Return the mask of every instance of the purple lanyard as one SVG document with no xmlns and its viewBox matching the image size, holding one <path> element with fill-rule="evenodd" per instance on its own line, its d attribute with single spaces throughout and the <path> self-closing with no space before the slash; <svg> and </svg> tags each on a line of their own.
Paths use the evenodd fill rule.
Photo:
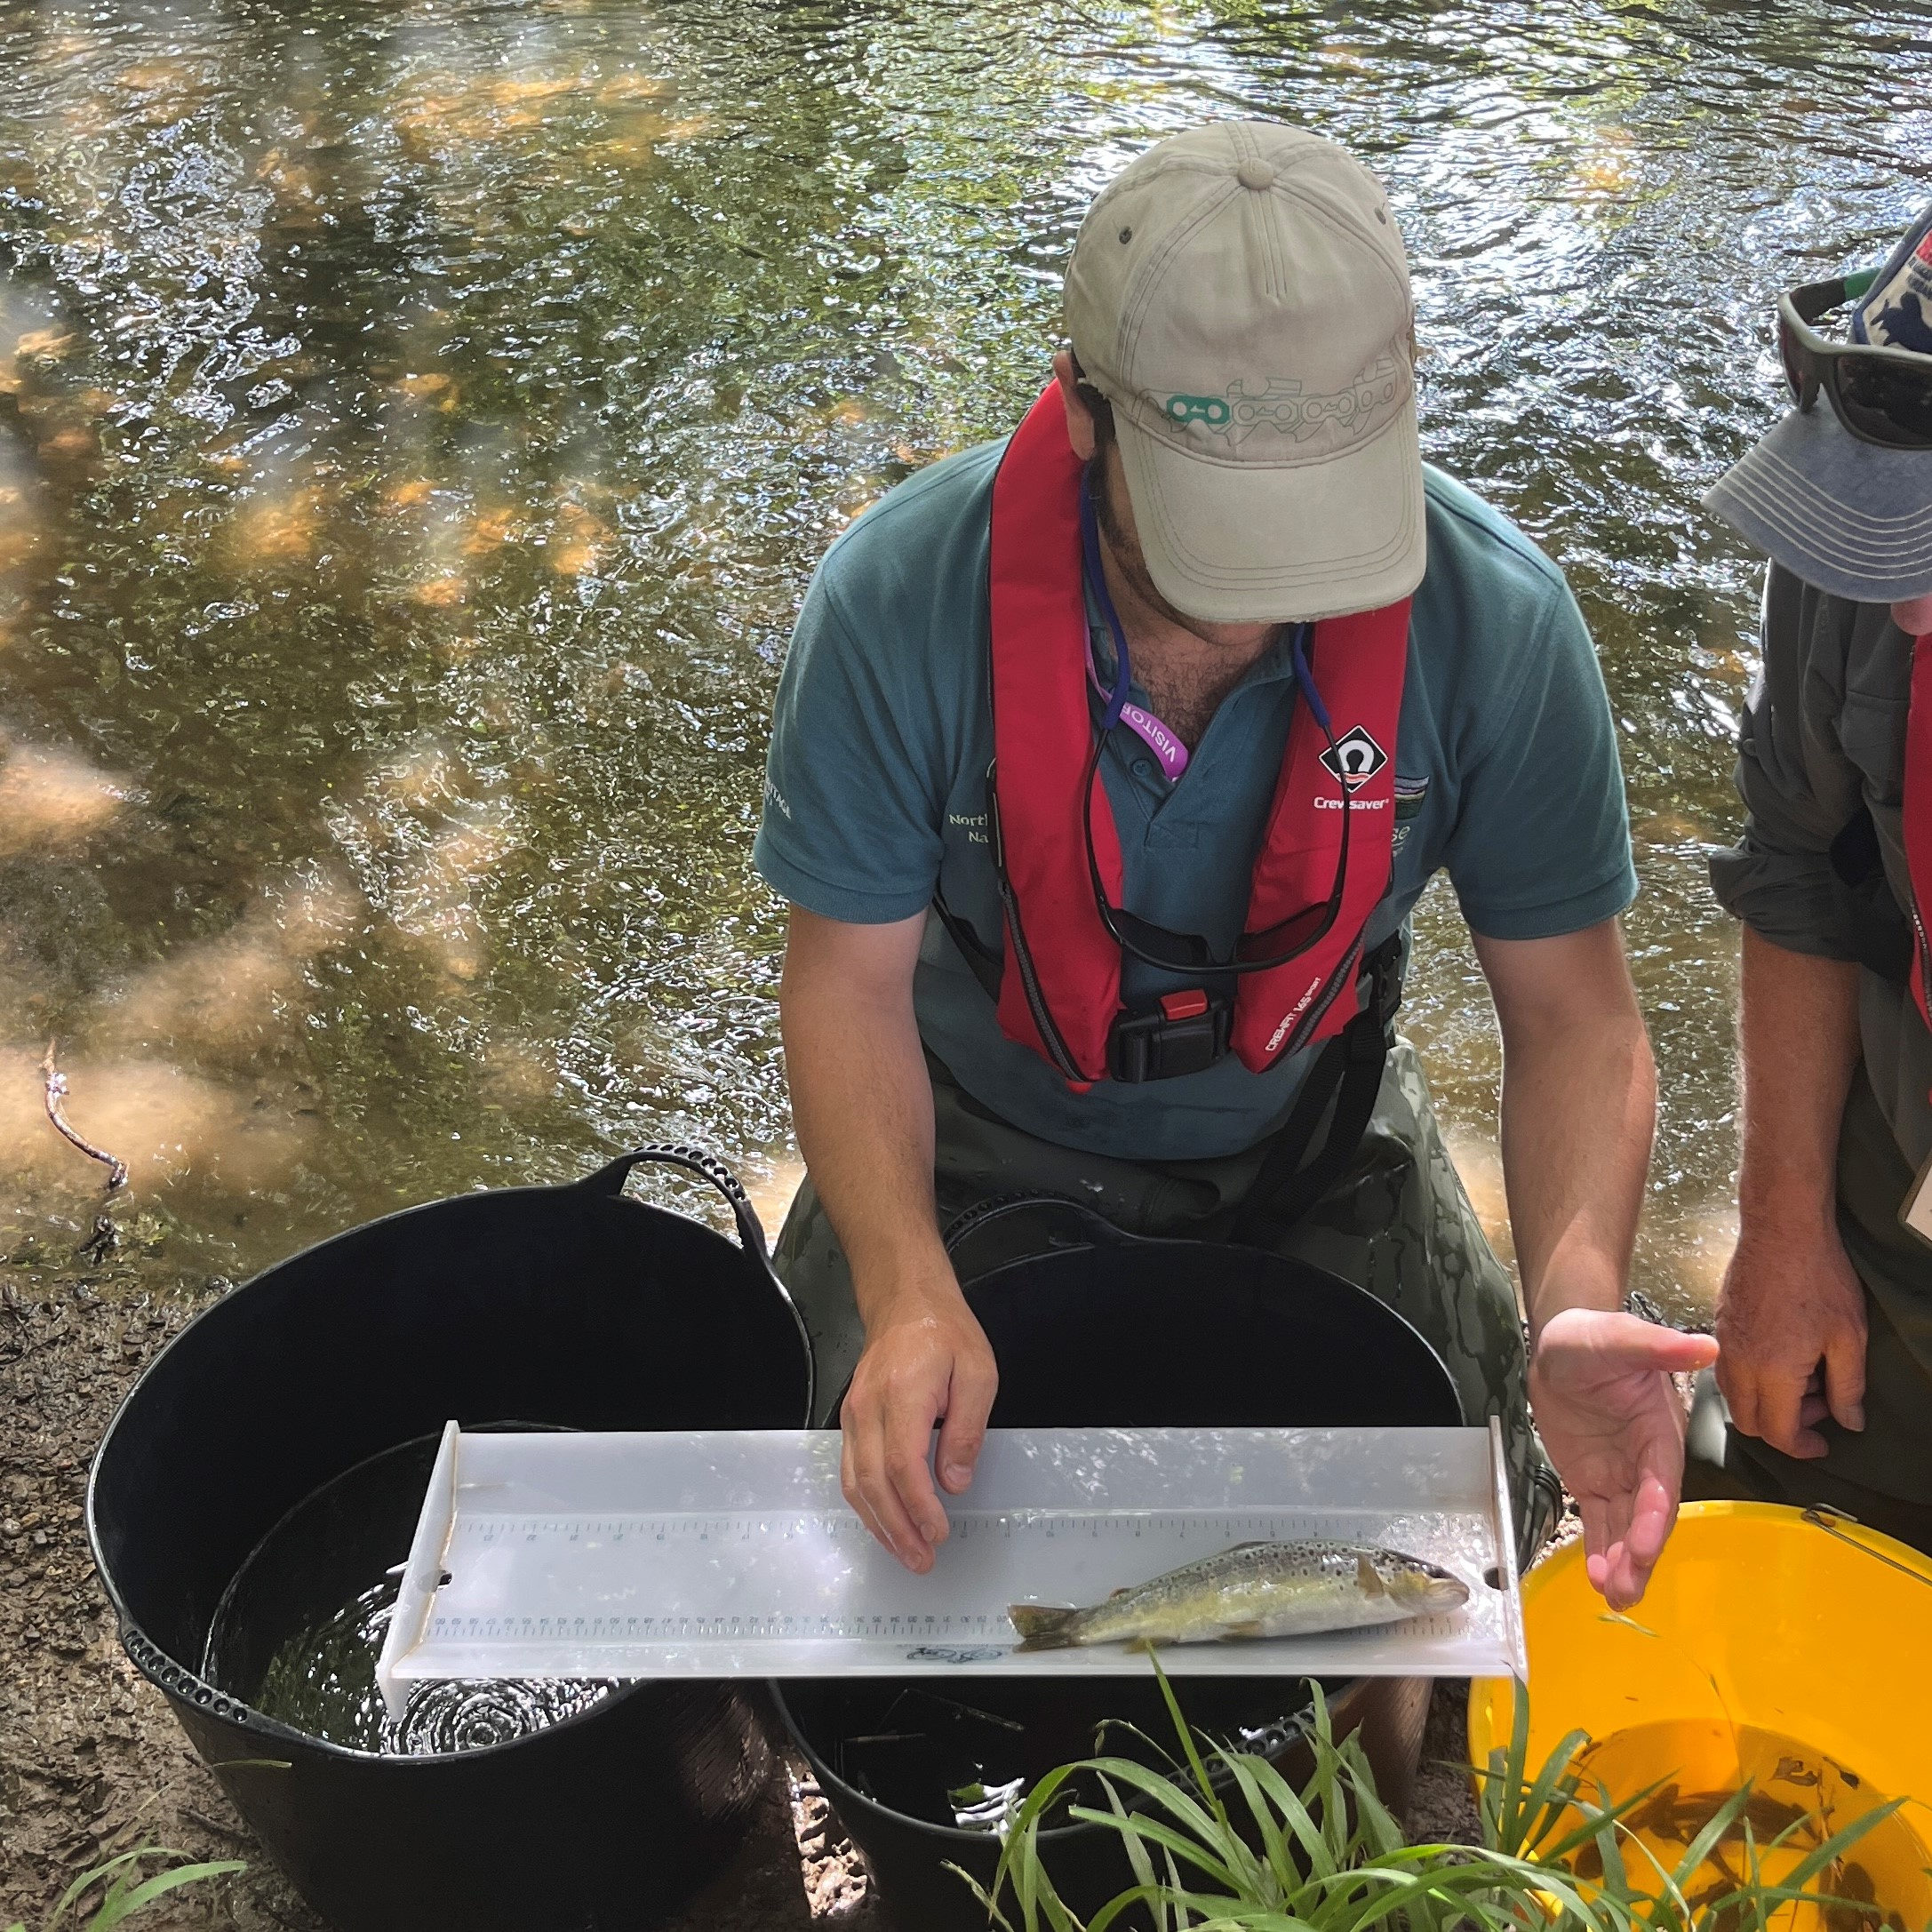
<svg viewBox="0 0 1932 1932">
<path fill-rule="evenodd" d="M 1080 513 L 1085 578 L 1111 635 L 1115 655 L 1115 674 L 1111 690 L 1101 682 L 1094 655 L 1090 627 L 1087 633 L 1087 659 L 1090 682 L 1105 703 L 1099 730 L 1102 737 L 1117 723 L 1124 723 L 1152 749 L 1170 783 L 1178 781 L 1190 762 L 1187 748 L 1156 715 L 1129 700 L 1130 666 L 1124 632 L 1108 591 L 1101 563 L 1096 513 L 1084 473 L 1080 485 Z"/>
<path fill-rule="evenodd" d="M 1101 738 L 1117 723 L 1126 723 L 1153 751 L 1170 783 L 1178 781 L 1189 764 L 1188 749 L 1156 715 L 1128 700 L 1131 668 L 1125 634 L 1107 588 L 1100 556 L 1097 516 L 1084 472 L 1080 484 L 1080 516 L 1085 578 L 1110 633 L 1115 654 L 1115 674 L 1111 688 L 1102 683 L 1093 652 L 1090 627 L 1087 633 L 1087 659 L 1090 683 L 1102 699 Z M 1325 735 L 1333 739 L 1329 719 L 1313 677 L 1305 651 L 1312 626 L 1298 623 L 1289 636 L 1294 680 Z"/>
</svg>

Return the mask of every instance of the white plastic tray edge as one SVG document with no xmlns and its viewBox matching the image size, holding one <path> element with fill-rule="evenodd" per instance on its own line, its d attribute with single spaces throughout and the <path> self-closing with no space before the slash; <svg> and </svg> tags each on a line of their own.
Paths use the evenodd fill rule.
<svg viewBox="0 0 1932 1932">
<path fill-rule="evenodd" d="M 1496 1521 L 1496 1543 L 1504 1602 L 1507 1648 L 1514 1678 L 1526 1685 L 1528 1676 L 1527 1636 L 1522 1617 L 1515 1531 L 1500 1417 L 1489 1417 L 1490 1460 Z"/>
<path fill-rule="evenodd" d="M 466 1440 L 453 1420 L 445 1426 L 377 1669 L 378 1684 L 390 1715 L 400 1719 L 413 1683 L 433 1678 L 519 1674 L 595 1676 L 614 1674 L 603 1659 L 588 1653 L 569 1666 L 554 1658 L 524 1673 L 491 1669 L 488 1645 L 466 1657 L 460 1644 L 427 1641 L 459 1524 Z M 1330 1644 L 1336 1654 L 1318 1659 L 1303 1654 L 1311 1639 L 1284 1640 L 1235 1647 L 1187 1646 L 1164 1659 L 1178 1673 L 1305 1674 L 1332 1670 L 1367 1674 L 1415 1674 L 1417 1665 L 1389 1649 L 1383 1632 L 1348 1633 Z M 795 1642 L 774 1641 L 707 1650 L 706 1663 L 666 1649 L 653 1675 L 916 1674 L 901 1654 L 894 1663 L 860 1655 L 863 1645 L 814 1641 L 810 1669 L 803 1668 Z M 1492 1417 L 1484 1434 L 1489 1494 L 1479 1507 L 1494 1540 L 1495 1572 L 1501 1585 L 1503 1625 L 1477 1674 L 1527 1673 L 1506 1465 L 1499 1424 Z M 1054 1652 L 1018 1660 L 1029 1674 L 1106 1667 L 1100 1652 Z M 1436 1673 L 1467 1674 L 1475 1659 L 1436 1665 Z M 553 1453 L 572 1439 L 547 1434 L 536 1440 Z M 508 1445 L 501 1436 L 483 1437 L 497 1457 Z M 1347 1435 L 1369 1432 L 1290 1432 L 1297 1435 Z"/>
<path fill-rule="evenodd" d="M 443 1563 L 456 1518 L 458 1472 L 462 1441 L 459 1423 L 452 1419 L 445 1425 L 377 1666 L 377 1681 L 391 1720 L 402 1720 L 410 1686 L 396 1676 L 399 1665 L 423 1640 L 443 1572 Z"/>
</svg>

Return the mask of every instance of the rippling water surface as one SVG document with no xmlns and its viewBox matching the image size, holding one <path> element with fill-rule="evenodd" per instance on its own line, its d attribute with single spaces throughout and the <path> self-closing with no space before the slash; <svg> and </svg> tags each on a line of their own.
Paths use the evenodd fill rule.
<svg viewBox="0 0 1932 1932">
<path fill-rule="evenodd" d="M 567 1177 L 642 1138 L 701 1138 L 778 1189 L 790 1161 L 774 1002 L 781 919 L 749 867 L 768 705 L 797 595 L 824 545 L 863 506 L 923 461 L 1010 426 L 1046 372 L 1065 253 L 1093 190 L 1148 139 L 1211 115 L 1281 116 L 1345 140 L 1387 179 L 1416 267 L 1427 451 L 1523 523 L 1567 568 L 1599 640 L 1621 730 L 1645 892 L 1630 926 L 1665 1094 L 1641 1278 L 1673 1306 L 1704 1302 L 1722 1258 L 1734 1139 L 1728 1041 L 1734 942 L 1704 889 L 1704 852 L 1734 833 L 1728 738 L 1751 666 L 1756 566 L 1695 501 L 1777 406 L 1767 322 L 1778 288 L 1888 246 L 1932 181 L 1932 24 L 1907 5 L 1395 4 L 1387 6 L 753 4 L 739 0 L 66 7 L 0 0 L 0 1248 L 27 1276 L 66 1267 L 93 1222 L 100 1175 L 41 1119 L 39 1059 L 57 1036 L 75 1124 L 135 1170 L 104 1279 L 232 1276 L 383 1209 L 475 1186 Z M 1495 1200 L 1493 1022 L 1451 904 L 1425 901 L 1410 1013 L 1479 1197 Z"/>
</svg>

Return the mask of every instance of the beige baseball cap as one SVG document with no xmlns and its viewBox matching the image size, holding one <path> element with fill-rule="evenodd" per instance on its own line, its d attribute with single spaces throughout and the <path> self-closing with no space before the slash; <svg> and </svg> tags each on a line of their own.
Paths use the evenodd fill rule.
<svg viewBox="0 0 1932 1932">
<path fill-rule="evenodd" d="M 1112 403 L 1137 526 L 1153 582 L 1177 609 L 1210 622 L 1309 619 L 1378 607 L 1410 595 L 1424 576 L 1426 539 L 1411 351 L 1413 310 L 1403 246 L 1380 184 L 1340 147 L 1301 130 L 1270 122 L 1224 121 L 1163 140 L 1131 163 L 1090 206 L 1076 242 L 1066 283 L 1066 327 L 1086 378 Z"/>
</svg>

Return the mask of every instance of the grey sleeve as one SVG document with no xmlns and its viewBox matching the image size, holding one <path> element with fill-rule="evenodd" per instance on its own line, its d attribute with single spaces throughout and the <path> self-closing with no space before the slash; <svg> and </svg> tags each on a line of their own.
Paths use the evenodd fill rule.
<svg viewBox="0 0 1932 1932">
<path fill-rule="evenodd" d="M 1741 713 L 1736 782 L 1747 816 L 1736 847 L 1712 857 L 1711 877 L 1719 902 L 1762 937 L 1785 950 L 1837 960 L 1856 960 L 1860 954 L 1856 905 L 1831 863 L 1832 843 L 1864 806 L 1861 775 L 1841 747 L 1840 730 L 1852 630 L 1863 608 L 1817 595 L 1775 565 L 1768 574 L 1762 616 L 1763 665 Z"/>
</svg>

